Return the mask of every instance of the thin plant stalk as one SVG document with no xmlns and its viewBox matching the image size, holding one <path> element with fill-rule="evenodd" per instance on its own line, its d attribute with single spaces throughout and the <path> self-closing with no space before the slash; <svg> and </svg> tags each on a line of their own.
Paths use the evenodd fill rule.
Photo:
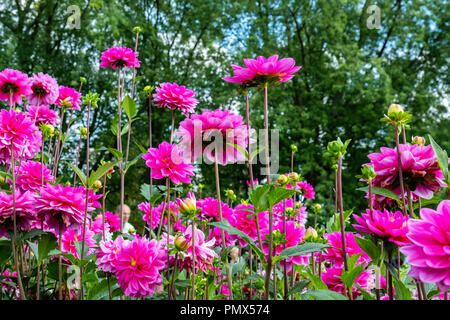
<svg viewBox="0 0 450 320">
<path fill-rule="evenodd" d="M 121 115 L 122 115 L 120 102 L 121 104 L 121 91 L 120 66 L 118 69 L 118 115 L 117 146 L 120 153 L 122 153 L 121 124 Z M 123 232 L 123 217 L 124 195 L 124 179 L 123 164 L 123 160 L 121 157 L 119 160 L 119 171 L 121 180 L 120 189 L 120 207 L 119 211 L 120 215 L 120 232 Z"/>
<path fill-rule="evenodd" d="M 284 263 L 283 271 L 284 275 L 284 300 L 287 300 L 288 298 L 288 288 L 289 290 L 287 271 L 287 265 L 288 264 Z M 283 200 L 283 233 L 286 234 L 286 200 Z M 286 242 L 283 247 L 283 249 L 286 249 Z"/>
<path fill-rule="evenodd" d="M 59 254 L 58 259 L 58 278 L 59 286 L 58 299 L 61 300 L 62 300 L 62 256 L 63 255 Z M 58 240 L 59 248 L 60 252 L 62 249 L 62 232 L 63 222 L 64 221 L 60 220 L 59 225 L 59 236 Z"/>
<path fill-rule="evenodd" d="M 272 268 L 272 255 L 273 235 L 273 213 L 272 208 L 273 207 L 269 206 L 269 241 L 268 256 L 266 268 L 265 283 L 264 300 L 268 300 L 269 298 L 269 294 L 270 276 Z"/>
<path fill-rule="evenodd" d="M 192 296 L 194 301 L 196 296 L 195 293 L 195 278 L 196 274 L 195 255 L 195 217 L 192 217 L 192 260 Z"/>
<path fill-rule="evenodd" d="M 217 203 L 218 205 L 219 219 L 221 223 L 223 220 L 222 216 L 221 199 L 220 193 L 219 172 L 218 163 L 217 152 L 217 148 L 214 153 L 215 155 L 215 177 L 216 185 Z M 233 299 L 232 285 L 232 281 L 230 269 L 228 263 L 228 257 L 226 257 L 225 261 L 225 265 L 227 277 L 228 286 L 230 294 L 229 299 Z M 224 231 L 225 230 L 221 229 L 222 247 L 222 252 L 226 247 L 225 236 Z"/>
<path fill-rule="evenodd" d="M 399 145 L 399 135 L 398 126 L 394 124 L 395 138 L 396 142 L 397 154 L 399 173 L 399 179 L 401 191 L 402 199 L 402 206 L 403 214 L 407 216 L 406 207 L 405 192 L 403 176 L 402 168 L 401 153 Z"/>
<path fill-rule="evenodd" d="M 170 143 L 171 145 L 173 141 L 174 130 L 175 116 L 175 110 L 176 109 L 172 110 L 172 115 L 171 126 Z"/>
<path fill-rule="evenodd" d="M 80 135 L 77 149 L 76 158 L 75 167 L 78 167 L 79 156 L 81 145 L 82 137 L 80 133 Z M 74 177 L 74 186 L 75 186 L 77 178 L 77 174 L 75 172 Z"/>
<path fill-rule="evenodd" d="M 152 148 L 152 102 L 151 95 L 149 95 L 148 111 L 149 121 L 149 148 Z M 153 217 L 152 210 L 153 203 L 150 201 L 150 233 L 150 240 L 152 237 L 152 221 Z M 150 199 L 152 198 L 152 175 L 151 177 L 152 170 L 153 169 L 149 168 L 150 173 L 149 176 L 149 189 Z"/>
</svg>

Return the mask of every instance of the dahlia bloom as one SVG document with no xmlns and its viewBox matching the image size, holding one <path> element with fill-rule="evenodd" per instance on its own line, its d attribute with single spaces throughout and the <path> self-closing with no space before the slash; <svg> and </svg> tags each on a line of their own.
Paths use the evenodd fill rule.
<svg viewBox="0 0 450 320">
<path fill-rule="evenodd" d="M 209 196 L 208 198 L 200 199 L 196 201 L 197 208 L 202 209 L 198 216 L 198 219 L 212 221 L 210 220 L 220 221 L 218 204 L 218 200 Z M 233 213 L 233 209 L 231 208 L 225 203 L 221 201 L 221 206 L 222 218 L 228 219 L 232 220 Z"/>
<path fill-rule="evenodd" d="M 74 109 L 79 111 L 81 110 L 80 105 L 81 107 L 81 93 L 72 88 L 63 86 L 59 86 L 59 95 L 56 101 L 58 106 L 61 108 L 63 104 L 64 103 L 65 108 Z"/>
<path fill-rule="evenodd" d="M 409 219 L 409 216 L 404 216 L 400 211 L 390 212 L 385 209 L 381 211 L 374 209 L 372 211 L 373 219 L 371 218 L 370 209 L 366 209 L 366 213 L 362 213 L 361 217 L 354 214 L 353 216 L 358 224 L 353 224 L 353 227 L 360 232 L 368 234 L 375 234 L 379 237 L 383 238 L 400 246 L 411 243 L 406 235 L 408 231 L 407 223 Z"/>
<path fill-rule="evenodd" d="M 41 163 L 29 160 L 28 161 L 22 162 L 21 165 L 16 172 L 16 188 L 22 191 L 38 191 L 41 186 L 42 170 L 43 168 L 44 185 L 50 182 L 54 182 L 55 178 L 51 175 L 51 170 L 48 169 L 46 165 L 41 166 Z"/>
<path fill-rule="evenodd" d="M 447 187 L 443 181 L 444 177 L 442 172 L 438 165 L 437 158 L 431 146 L 432 145 L 424 146 L 420 145 L 400 144 L 401 158 L 403 176 L 405 185 L 409 186 L 413 201 L 417 201 L 418 197 L 426 199 L 431 199 L 434 192 L 438 192 L 441 187 Z M 371 162 L 365 165 L 373 165 L 377 176 L 373 181 L 373 185 L 379 187 L 389 189 L 401 197 L 399 181 L 397 149 L 382 147 L 380 149 L 381 153 L 374 153 L 367 155 Z M 385 198 L 377 196 L 378 202 L 382 202 Z"/>
<path fill-rule="evenodd" d="M 60 222 L 62 227 L 62 232 L 65 232 L 69 227 L 77 232 L 83 224 L 85 210 L 86 192 L 84 188 L 75 188 L 70 186 L 54 185 L 49 184 L 40 190 L 41 196 L 37 197 L 35 207 L 39 218 L 45 221 L 47 225 L 58 233 L 60 228 Z M 88 212 L 96 210 L 89 204 L 87 210 Z"/>
<path fill-rule="evenodd" d="M 13 109 L 9 111 L 2 109 L 0 112 L 0 163 L 10 163 L 11 157 L 11 142 L 13 145 L 13 153 L 15 159 L 29 159 L 33 158 L 36 152 L 39 152 L 42 142 L 42 137 L 41 133 L 34 123 L 34 121 L 21 112 Z"/>
<path fill-rule="evenodd" d="M 163 279 L 159 271 L 165 268 L 167 255 L 159 242 L 153 239 L 149 241 L 148 239 L 142 237 L 136 236 L 132 241 L 124 242 L 121 249 L 117 253 L 114 265 L 116 269 L 115 274 L 119 285 L 127 296 L 138 298 L 153 295 L 156 285 L 163 284 Z"/>
<path fill-rule="evenodd" d="M 257 85 L 269 82 L 271 83 L 275 82 L 279 83 L 287 81 L 294 77 L 294 73 L 301 69 L 301 66 L 295 66 L 295 60 L 291 58 L 284 58 L 278 61 L 279 55 L 273 55 L 267 59 L 262 56 L 258 56 L 257 59 L 243 59 L 246 68 L 235 65 L 232 65 L 235 76 L 221 78 L 225 81 L 233 83 Z"/>
<path fill-rule="evenodd" d="M 156 106 L 160 108 L 168 108 L 172 110 L 176 110 L 177 109 L 184 113 L 187 117 L 191 113 L 193 113 L 196 105 L 198 104 L 198 100 L 192 97 L 197 93 L 184 87 L 186 86 L 180 86 L 175 83 L 170 83 L 166 82 L 161 84 L 155 89 L 156 93 L 152 95 Z"/>
<path fill-rule="evenodd" d="M 282 221 L 283 217 L 284 210 L 290 208 L 294 209 L 294 215 L 292 218 L 288 217 L 285 218 L 296 222 L 301 225 L 306 225 L 307 215 L 306 207 L 302 206 L 302 203 L 297 203 L 301 206 L 299 208 L 295 207 L 294 201 L 291 197 L 273 206 L 273 217 L 275 222 Z"/>
<path fill-rule="evenodd" d="M 35 197 L 33 193 L 27 191 L 23 193 L 16 189 L 15 198 L 16 224 L 19 231 L 28 231 L 32 229 L 33 223 L 36 219 L 35 201 Z M 3 236 L 7 236 L 7 231 L 13 230 L 13 195 L 0 190 L 0 238 Z"/>
<path fill-rule="evenodd" d="M 423 282 L 431 283 L 435 283 L 442 293 L 446 291 L 450 288 L 450 200 L 445 200 L 440 202 L 436 210 L 425 208 L 420 211 L 421 220 L 411 219 L 408 222 L 408 231 L 407 236 L 412 243 L 408 245 L 401 247 L 400 250 L 406 257 L 406 262 L 411 265 L 410 276 Z"/>
<path fill-rule="evenodd" d="M 120 219 L 118 215 L 109 211 L 105 211 L 104 213 L 105 219 L 105 224 L 107 223 L 111 232 L 120 231 Z M 98 220 L 102 223 L 103 218 L 101 213 L 96 218 L 96 220 Z"/>
<path fill-rule="evenodd" d="M 129 242 L 129 240 L 125 240 L 121 237 L 123 236 L 119 236 L 114 240 L 105 241 L 101 241 L 97 253 L 97 258 L 96 263 L 99 269 L 105 272 L 115 273 L 116 271 L 115 263 L 117 254 L 123 246 Z"/>
<path fill-rule="evenodd" d="M 218 227 L 212 227 L 209 232 L 208 239 L 213 239 L 215 240 L 214 245 L 214 247 L 220 247 L 224 246 L 226 247 L 234 245 L 238 237 L 234 235 L 230 235 L 227 231 L 225 231 Z M 224 232 L 225 245 L 224 243 L 223 245 L 222 238 L 222 232 Z"/>
<path fill-rule="evenodd" d="M 157 208 L 161 207 L 160 210 L 155 209 L 149 202 L 145 202 L 138 204 L 138 206 L 137 206 L 140 211 L 144 212 L 143 219 L 149 226 L 151 230 L 153 230 L 158 227 L 160 221 L 162 208 L 162 202 Z M 150 217 L 152 218 L 151 221 L 151 227 L 150 224 Z"/>
<path fill-rule="evenodd" d="M 46 105 L 35 106 L 33 105 L 29 105 L 26 107 L 27 111 L 27 116 L 32 119 L 36 119 L 35 123 L 38 127 L 41 124 L 48 124 L 53 126 L 57 126 L 59 119 L 59 117 L 57 113 L 48 106 Z"/>
<path fill-rule="evenodd" d="M 325 252 L 322 253 L 322 259 L 327 260 L 337 266 L 342 266 L 343 262 L 343 257 L 342 242 L 341 233 L 336 231 L 330 234 L 325 233 L 323 237 L 327 239 L 328 243 L 333 248 L 327 248 Z M 371 261 L 370 257 L 359 247 L 355 240 L 355 236 L 357 237 L 364 238 L 358 234 L 354 234 L 348 231 L 345 235 L 345 241 L 346 249 L 348 257 L 358 254 L 362 253 L 362 254 L 357 261 L 358 264 L 367 262 Z"/>
<path fill-rule="evenodd" d="M 90 222 L 89 229 L 95 234 L 102 234 L 103 236 L 103 222 L 101 216 L 102 215 L 98 215 L 94 220 Z M 105 226 L 104 224 L 105 232 L 105 238 L 110 238 L 110 229 L 109 225 L 105 220 Z"/>
<path fill-rule="evenodd" d="M 13 286 L 5 283 L 1 283 L 0 286 L 1 289 L 5 291 L 11 292 L 19 289 Z M 9 269 L 4 269 L 6 270 L 2 273 L 0 273 L 1 277 L 2 276 L 8 277 L 7 276 L 17 277 L 17 272 L 15 271 L 11 273 L 7 270 Z M 4 282 L 14 282 L 12 279 L 8 278 L 2 278 L 1 280 Z"/>
<path fill-rule="evenodd" d="M 81 228 L 78 233 L 74 230 L 69 228 L 62 234 L 61 243 L 61 247 L 60 249 L 62 253 L 69 253 L 73 255 L 78 259 L 80 259 L 74 242 L 79 242 L 83 241 L 83 231 Z M 86 228 L 85 233 L 85 246 L 89 247 L 88 255 L 94 252 L 92 248 L 96 246 L 96 242 L 93 238 L 94 232 Z"/>
<path fill-rule="evenodd" d="M 310 184 L 305 181 L 299 181 L 301 182 L 297 182 L 297 189 L 301 191 L 304 198 L 309 199 L 315 199 L 315 193 L 314 188 Z"/>
<path fill-rule="evenodd" d="M 26 96 L 32 93 L 30 81 L 27 75 L 17 70 L 5 68 L 0 74 L 0 101 L 7 101 L 8 105 L 12 106 L 17 103 L 18 104 L 22 104 L 22 95 Z"/>
<path fill-rule="evenodd" d="M 253 181 L 253 185 L 255 186 L 259 184 L 258 179 L 254 179 Z M 247 186 L 250 187 L 251 187 L 251 182 L 248 180 L 246 180 Z"/>
<path fill-rule="evenodd" d="M 36 75 L 35 73 L 30 79 L 31 93 L 26 96 L 30 104 L 39 105 L 49 105 L 55 103 L 59 93 L 57 81 L 52 77 L 50 75 L 40 72 Z"/>
<path fill-rule="evenodd" d="M 179 213 L 177 205 L 172 201 L 168 204 L 165 202 L 161 203 L 156 207 L 152 206 L 152 208 L 150 211 L 150 202 L 145 202 L 138 205 L 138 209 L 144 212 L 143 220 L 150 226 L 151 230 L 153 230 L 159 226 L 162 213 L 163 215 L 163 219 L 162 224 L 166 226 L 168 221 L 167 219 L 170 207 L 171 221 L 171 229 L 175 231 L 183 231 L 185 228 L 181 221 L 179 218 Z M 150 225 L 150 216 L 152 213 L 152 217 L 151 226 Z M 163 210 L 163 204 L 164 206 L 164 213 Z"/>
<path fill-rule="evenodd" d="M 151 168 L 151 177 L 155 179 L 161 179 L 168 176 L 173 183 L 178 184 L 182 182 L 189 184 L 190 182 L 190 176 L 194 176 L 193 170 L 193 166 L 182 157 L 177 145 L 175 144 L 170 144 L 166 142 L 162 142 L 157 148 L 148 148 L 149 153 L 145 153 L 142 157 L 146 161 L 146 165 Z"/>
<path fill-rule="evenodd" d="M 248 137 L 247 128 L 243 121 L 242 117 L 228 110 L 223 111 L 218 109 L 214 111 L 206 110 L 199 115 L 195 113 L 189 118 L 182 121 L 176 135 L 181 136 L 180 147 L 194 162 L 200 154 L 205 154 L 208 160 L 215 163 L 215 150 L 217 147 L 217 159 L 219 164 L 224 165 L 228 163 L 234 163 L 238 161 L 246 161 L 245 156 L 232 145 L 237 145 L 246 150 Z M 254 129 L 250 129 L 250 136 L 254 131 Z M 208 139 L 215 141 L 207 143 Z"/>
<path fill-rule="evenodd" d="M 254 216 L 250 219 L 248 216 L 252 214 L 251 212 L 241 209 L 254 209 L 252 205 L 239 204 L 239 205 L 235 207 L 233 215 L 234 219 L 231 220 L 232 226 L 243 232 L 249 236 L 253 241 L 256 241 L 258 237 L 256 225 L 256 220 Z M 258 218 L 259 226 L 260 230 L 265 229 L 268 222 L 268 217 L 267 212 L 258 212 Z M 243 248 L 247 243 L 242 239 L 238 237 L 239 243 Z"/>
<path fill-rule="evenodd" d="M 337 292 L 345 295 L 344 288 L 344 284 L 341 279 L 343 267 L 342 266 L 338 266 L 334 266 L 326 269 L 321 273 L 321 278 L 327 286 L 329 290 Z M 367 270 L 362 272 L 355 280 L 355 284 L 357 284 L 364 290 L 370 292 L 374 287 L 373 275 L 371 270 Z M 352 286 L 352 295 L 354 299 L 361 295 L 361 292 L 355 287 L 357 286 Z"/>
<path fill-rule="evenodd" d="M 111 66 L 113 69 L 120 68 L 128 68 L 132 67 L 139 68 L 140 66 L 140 62 L 137 58 L 138 54 L 131 49 L 126 47 L 113 47 L 108 49 L 102 53 L 100 67 L 102 68 L 106 68 Z"/>
</svg>

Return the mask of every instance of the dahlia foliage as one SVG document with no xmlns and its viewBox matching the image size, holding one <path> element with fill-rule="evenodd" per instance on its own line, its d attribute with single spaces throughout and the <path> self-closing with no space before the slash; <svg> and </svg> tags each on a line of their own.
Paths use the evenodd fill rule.
<svg viewBox="0 0 450 320">
<path fill-rule="evenodd" d="M 145 96 L 133 92 L 141 89 L 136 81 L 136 69 L 141 67 L 137 49 L 113 47 L 101 53 L 100 70 L 118 88 L 107 94 L 117 97 L 118 115 L 111 115 L 111 130 L 121 125 L 123 140 L 116 129 L 117 146 L 96 147 L 97 135 L 91 135 L 90 111 L 112 103 L 82 86 L 88 81 L 81 77 L 79 90 L 58 84 L 57 80 L 44 72 L 30 75 L 8 68 L 0 72 L 0 227 L 0 299 L 104 299 L 115 300 L 168 299 L 258 299 L 293 300 L 325 298 L 383 300 L 406 299 L 447 299 L 450 286 L 450 213 L 448 159 L 444 150 L 430 137 L 430 145 L 421 137 L 413 137 L 413 144 L 394 142 L 367 156 L 370 162 L 363 165 L 359 181 L 365 183 L 360 197 L 368 204 L 360 208 L 342 201 L 347 187 L 342 185 L 343 157 L 350 142 L 338 139 L 329 143 L 324 154 L 332 160 L 330 190 L 314 189 L 318 178 L 298 170 L 309 166 L 295 162 L 294 153 L 302 148 L 291 145 L 291 154 L 279 157 L 280 166 L 292 168 L 289 173 L 270 172 L 271 177 L 258 173 L 267 163 L 259 163 L 258 152 L 249 154 L 249 144 L 257 142 L 256 130 L 232 107 L 204 108 L 194 96 L 200 94 L 174 82 L 164 82 L 144 88 Z M 246 93 L 254 87 L 264 88 L 290 81 L 301 68 L 293 59 L 274 56 L 244 59 L 245 66 L 232 65 L 233 76 L 221 78 L 226 82 L 239 85 Z M 383 120 L 400 132 L 412 115 L 393 104 Z M 166 108 L 173 111 L 172 125 L 149 119 L 148 132 L 139 105 L 148 105 L 149 115 L 161 112 Z M 242 177 L 235 186 L 221 184 L 218 164 L 236 169 Z M 133 131 L 144 130 L 150 134 L 156 129 L 165 139 L 141 148 L 147 141 L 133 141 Z M 132 169 L 140 173 L 133 176 L 141 182 L 140 194 L 127 186 L 125 176 Z M 79 132 L 77 139 L 70 141 L 74 122 Z M 134 155 L 130 141 L 137 144 L 142 153 Z M 117 121 L 122 114 L 130 120 L 125 125 Z M 251 117 L 263 118 L 255 106 Z M 180 123 L 175 122 L 175 110 L 179 111 Z M 81 168 L 80 156 L 83 152 L 86 157 Z M 77 142 L 77 150 L 66 150 Z M 127 94 L 129 81 L 132 88 L 131 96 Z M 210 172 L 203 167 L 213 164 Z M 127 207 L 116 205 L 129 202 Z"/>
</svg>

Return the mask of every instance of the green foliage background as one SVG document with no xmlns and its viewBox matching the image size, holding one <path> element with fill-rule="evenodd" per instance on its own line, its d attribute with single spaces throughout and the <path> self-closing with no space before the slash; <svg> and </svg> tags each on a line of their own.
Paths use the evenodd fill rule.
<svg viewBox="0 0 450 320">
<path fill-rule="evenodd" d="M 401 103 L 414 115 L 408 137 L 430 133 L 443 148 L 450 150 L 450 124 L 448 103 L 449 83 L 449 2 L 445 0 L 375 1 L 338 0 L 244 1 L 165 0 L 151 1 L 104 1 L 100 0 L 24 1 L 4 0 L 0 6 L 0 68 L 15 68 L 28 73 L 46 72 L 54 76 L 60 84 L 78 88 L 80 75 L 88 79 L 82 94 L 90 90 L 101 95 L 99 106 L 93 113 L 90 129 L 93 147 L 91 167 L 99 165 L 100 160 L 112 160 L 112 154 L 98 150 L 101 146 L 115 147 L 115 138 L 109 130 L 111 121 L 116 112 L 116 76 L 113 70 L 99 69 L 100 53 L 113 46 L 134 47 L 133 26 L 142 27 L 138 49 L 141 68 L 137 70 L 137 97 L 140 119 L 134 123 L 130 159 L 141 153 L 135 142 L 147 148 L 149 143 L 147 113 L 148 100 L 142 94 L 143 86 L 175 81 L 196 91 L 200 102 L 197 109 L 238 108 L 244 116 L 244 98 L 237 95 L 236 87 L 220 79 L 233 73 L 230 64 L 243 65 L 242 59 L 277 54 L 281 57 L 293 57 L 302 68 L 292 80 L 269 90 L 269 108 L 270 128 L 280 129 L 280 173 L 290 171 L 290 144 L 298 144 L 299 151 L 295 156 L 295 167 L 316 189 L 316 201 L 327 205 L 327 215 L 333 210 L 333 173 L 328 162 L 322 155 L 328 142 L 339 136 L 342 140 L 352 139 L 344 163 L 343 181 L 345 207 L 364 211 L 366 201 L 361 192 L 356 190 L 361 165 L 368 161 L 367 154 L 378 150 L 380 146 L 393 146 L 394 138 L 391 128 L 379 122 L 390 103 Z M 125 201 L 134 211 L 131 222 L 140 228 L 143 222 L 135 206 L 144 200 L 139 194 L 140 185 L 148 181 L 148 170 L 142 160 L 127 173 Z M 248 173 L 245 164 L 221 167 L 222 190 L 232 188 L 241 197 L 246 198 Z M 170 111 L 153 109 L 154 144 L 167 140 L 170 134 Z M 254 128 L 263 128 L 262 94 L 253 90 L 250 95 L 251 123 Z M 201 165 L 194 185 L 200 182 L 206 185 L 203 195 L 214 195 L 213 166 Z M 118 204 L 120 179 L 117 172 L 108 183 L 107 207 L 111 210 Z M 82 117 L 76 123 L 62 159 L 73 163 L 78 139 L 75 128 L 84 124 Z M 366 9 L 375 4 L 380 8 L 381 22 L 379 29 L 369 29 L 366 23 L 370 16 Z M 69 6 L 78 6 L 80 14 L 80 29 L 69 28 L 67 20 L 74 13 Z M 69 180 L 73 173 L 61 162 L 61 173 Z M 86 162 L 83 150 L 80 167 Z M 182 121 L 182 115 L 177 114 L 176 122 Z M 254 172 L 262 179 L 257 166 Z M 126 86 L 131 87 L 130 74 Z"/>
</svg>

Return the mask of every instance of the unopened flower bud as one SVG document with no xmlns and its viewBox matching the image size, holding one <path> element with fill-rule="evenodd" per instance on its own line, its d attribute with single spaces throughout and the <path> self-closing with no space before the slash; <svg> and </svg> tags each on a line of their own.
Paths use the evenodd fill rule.
<svg viewBox="0 0 450 320">
<path fill-rule="evenodd" d="M 133 28 L 133 32 L 135 33 L 139 33 L 143 31 L 142 30 L 139 26 L 137 26 Z"/>
<path fill-rule="evenodd" d="M 87 82 L 87 79 L 84 77 L 80 77 L 80 83 L 81 83 L 83 84 Z"/>
<path fill-rule="evenodd" d="M 187 198 L 183 199 L 177 199 L 177 206 L 180 213 L 187 215 L 192 215 L 196 213 L 197 212 L 196 203 L 196 199 L 193 193 L 189 192 Z"/>
<path fill-rule="evenodd" d="M 202 184 L 198 184 L 198 188 L 201 189 L 205 188 L 204 187 L 204 185 Z"/>
<path fill-rule="evenodd" d="M 278 183 L 282 185 L 287 184 L 288 180 L 288 177 L 285 175 L 283 174 L 279 176 L 277 180 Z"/>
<path fill-rule="evenodd" d="M 293 181 L 298 181 L 300 177 L 299 176 L 296 172 L 291 172 L 289 176 Z"/>
<path fill-rule="evenodd" d="M 5 177 L 1 176 L 0 177 L 0 183 L 5 183 L 6 181 Z"/>
<path fill-rule="evenodd" d="M 304 239 L 307 240 L 313 240 L 317 238 L 318 237 L 318 233 L 317 232 L 314 228 L 310 227 L 308 227 L 308 230 L 307 228 L 306 233 Z"/>
<path fill-rule="evenodd" d="M 391 104 L 388 109 L 388 116 L 390 116 L 396 113 L 400 113 L 405 111 L 404 110 L 403 107 L 397 104 Z"/>
<path fill-rule="evenodd" d="M 94 182 L 94 188 L 98 189 L 102 188 L 102 185 L 101 181 L 97 180 Z"/>
<path fill-rule="evenodd" d="M 321 210 L 322 208 L 321 204 L 315 204 L 314 207 L 316 210 Z"/>
<path fill-rule="evenodd" d="M 181 235 L 176 235 L 174 241 L 175 247 L 180 251 L 184 251 L 188 249 L 190 247 L 190 243 L 189 242 L 185 237 Z"/>
<path fill-rule="evenodd" d="M 289 216 L 293 216 L 295 215 L 295 211 L 294 208 L 291 207 L 287 207 L 285 210 L 286 215 Z"/>
<path fill-rule="evenodd" d="M 107 174 L 112 174 L 114 172 L 114 168 L 112 168 L 108 170 Z"/>
<path fill-rule="evenodd" d="M 84 127 L 80 129 L 80 135 L 83 137 L 87 137 L 88 129 L 85 127 Z"/>
<path fill-rule="evenodd" d="M 150 95 L 154 89 L 155 88 L 149 85 L 148 85 L 146 86 L 145 86 L 143 90 L 145 94 Z"/>
<path fill-rule="evenodd" d="M 233 190 L 229 189 L 227 190 L 226 191 L 226 196 L 231 198 L 232 197 L 235 195 Z"/>
<path fill-rule="evenodd" d="M 295 153 L 298 151 L 298 147 L 296 145 L 292 144 L 291 146 L 291 150 L 294 154 Z"/>
<path fill-rule="evenodd" d="M 426 141 L 424 137 L 423 137 L 416 136 L 412 138 L 412 143 L 415 144 L 424 146 Z"/>
</svg>

